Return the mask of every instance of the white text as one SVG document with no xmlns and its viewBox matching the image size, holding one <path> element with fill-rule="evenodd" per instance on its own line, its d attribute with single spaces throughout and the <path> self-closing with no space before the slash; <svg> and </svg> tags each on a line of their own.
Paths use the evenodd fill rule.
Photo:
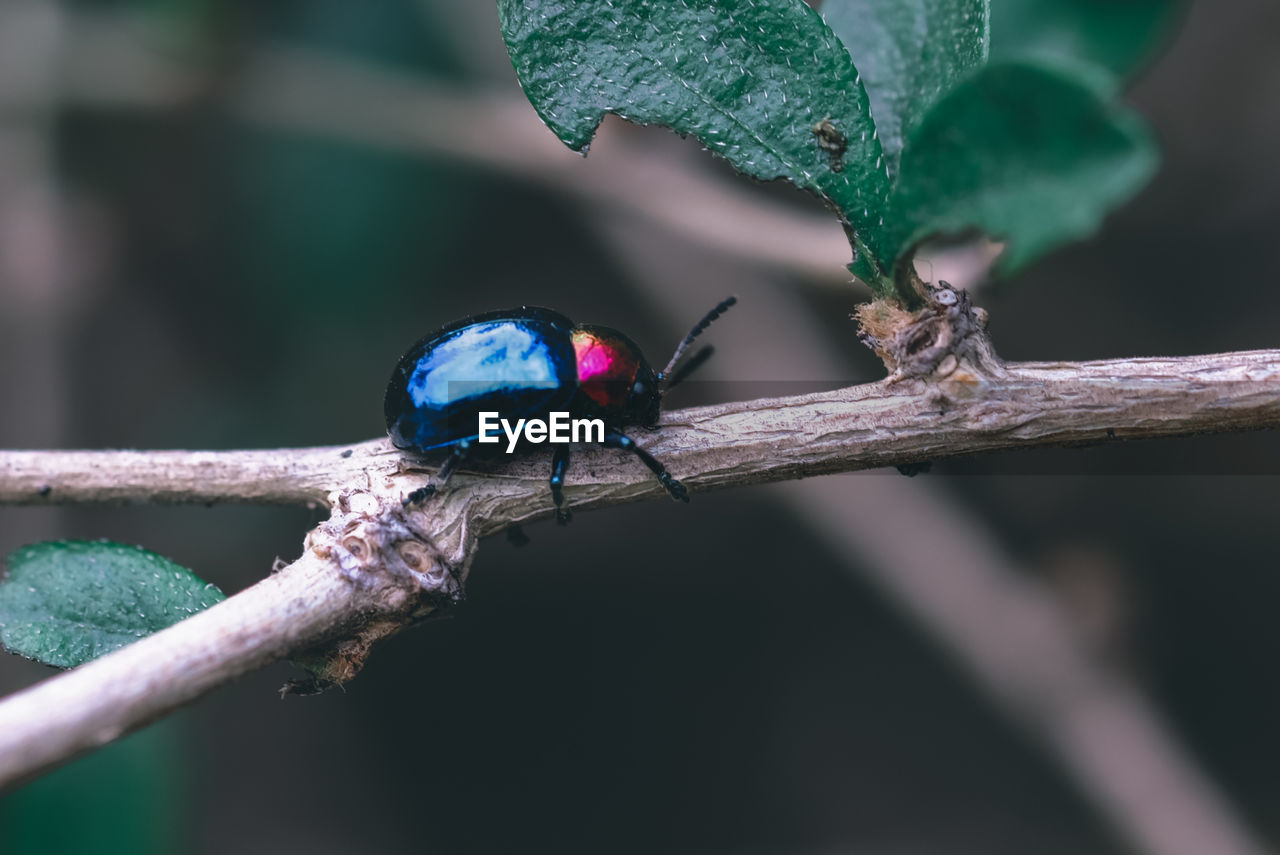
<svg viewBox="0 0 1280 855">
<path fill-rule="evenodd" d="M 605 430 L 603 419 L 575 419 L 567 412 L 551 412 L 548 419 L 519 419 L 513 424 L 496 412 L 479 412 L 478 443 L 499 443 L 502 439 L 499 428 L 508 440 L 507 453 L 513 453 L 522 437 L 526 442 L 537 444 L 545 442 L 560 444 L 591 442 L 603 443 Z"/>
</svg>

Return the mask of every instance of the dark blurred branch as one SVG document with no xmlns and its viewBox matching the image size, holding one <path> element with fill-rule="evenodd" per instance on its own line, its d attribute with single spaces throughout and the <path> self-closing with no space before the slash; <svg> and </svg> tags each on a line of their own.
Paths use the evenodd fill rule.
<svg viewBox="0 0 1280 855">
<path fill-rule="evenodd" d="M 1179 739 L 1177 732 L 1129 675 L 1103 663 L 1053 591 L 1005 549 L 990 526 L 937 478 L 821 478 L 781 483 L 770 492 L 781 496 L 778 513 L 792 515 L 808 539 L 826 543 L 846 572 L 873 586 L 908 623 L 960 669 L 998 714 L 1022 729 L 1135 854 L 1148 855 L 1260 855 L 1268 850 Z M 694 247 L 672 248 L 656 228 L 596 220 L 648 303 L 665 306 L 673 317 L 684 315 L 689 305 L 711 304 L 728 279 L 742 298 L 743 311 L 787 331 L 787 347 L 759 347 L 759 326 L 740 319 L 717 330 L 716 343 L 735 356 L 732 365 L 712 362 L 707 371 L 721 379 L 735 372 L 754 377 L 824 377 L 841 375 L 842 358 L 813 317 L 789 295 L 776 272 L 708 259 Z M 944 278 L 954 282 L 955 264 Z"/>
<path fill-rule="evenodd" d="M 1045 585 L 1016 564 L 970 514 L 906 479 L 878 479 L 864 486 L 828 479 L 783 485 L 784 495 L 825 542 L 857 557 L 858 572 L 939 643 L 939 647 L 1026 733 L 1031 736 L 1136 853 L 1147 855 L 1260 855 L 1269 851 L 1193 761 L 1162 717 L 1132 681 L 1093 660 L 1084 649 L 1068 615 Z M 885 536 L 907 530 L 911 537 Z"/>
<path fill-rule="evenodd" d="M 82 250 L 58 182 L 53 141 L 56 118 L 56 65 L 63 33 L 60 5 L 39 0 L 12 0 L 0 4 L 0 385 L 12 401 L 22 401 L 22 406 L 6 406 L 1 431 L 4 444 L 62 445 L 69 416 L 71 369 L 68 342 L 71 332 L 67 307 L 77 305 L 84 293 L 74 267 L 88 254 Z M 56 514 L 26 523 L 28 537 L 54 536 L 61 522 Z M 0 532 L 7 533 L 8 522 L 0 520 Z"/>
<path fill-rule="evenodd" d="M 480 91 L 387 70 L 332 55 L 293 48 L 275 47 L 253 54 L 226 94 L 229 110 L 246 121 L 277 130 L 306 133 L 391 151 L 447 158 L 505 174 L 612 210 L 627 211 L 661 224 L 676 239 L 691 241 L 730 255 L 796 271 L 821 280 L 848 283 L 849 246 L 835 217 L 816 210 L 810 213 L 764 200 L 741 184 L 719 181 L 651 146 L 635 144 L 610 121 L 599 132 L 608 142 L 594 147 L 586 164 L 552 135 L 522 96 Z M 70 18 L 62 77 L 62 97 L 67 104 L 111 109 L 152 110 L 179 107 L 222 85 L 207 72 L 168 55 L 141 29 L 122 18 L 81 15 Z"/>
</svg>

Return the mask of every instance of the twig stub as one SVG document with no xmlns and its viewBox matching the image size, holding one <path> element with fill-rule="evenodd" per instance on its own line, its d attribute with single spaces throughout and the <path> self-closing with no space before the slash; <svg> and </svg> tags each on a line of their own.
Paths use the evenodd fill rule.
<svg viewBox="0 0 1280 855">
<path fill-rule="evenodd" d="M 450 560 L 423 523 L 431 521 L 393 496 L 361 490 L 337 492 L 330 498 L 334 513 L 306 536 L 305 551 L 331 565 L 354 585 L 371 594 L 363 617 L 345 631 L 344 636 L 294 655 L 293 660 L 310 672 L 311 678 L 287 683 L 281 694 L 313 694 L 349 681 L 358 673 L 376 642 L 423 618 L 436 609 L 461 601 L 466 560 Z M 469 543 L 463 554 L 469 557 L 475 546 Z"/>
<path fill-rule="evenodd" d="M 891 379 L 922 378 L 946 378 L 962 368 L 976 375 L 973 379 L 998 376 L 1003 372 L 1003 363 L 996 354 L 987 334 L 988 313 L 973 304 L 967 292 L 943 282 L 922 286 L 926 297 L 925 305 L 913 312 L 882 299 L 859 307 L 856 317 L 860 324 L 859 338 L 877 353 L 891 373 Z"/>
</svg>

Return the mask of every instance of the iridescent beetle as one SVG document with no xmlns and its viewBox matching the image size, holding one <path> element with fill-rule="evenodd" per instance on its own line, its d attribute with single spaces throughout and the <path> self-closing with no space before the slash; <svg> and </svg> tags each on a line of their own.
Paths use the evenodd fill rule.
<svg viewBox="0 0 1280 855">
<path fill-rule="evenodd" d="M 656 426 L 664 393 L 684 380 L 713 353 L 709 345 L 680 365 L 688 348 L 707 327 L 737 301 L 732 296 L 715 306 L 684 338 L 663 371 L 655 373 L 635 343 L 623 333 L 607 327 L 579 324 L 552 310 L 536 307 L 501 310 L 464 318 L 419 341 L 399 361 L 388 384 L 383 406 L 389 435 L 394 446 L 417 456 L 446 448 L 450 451 L 433 484 L 412 494 L 410 500 L 421 502 L 445 485 L 454 471 L 470 454 L 478 453 L 479 413 L 498 411 L 504 419 L 544 418 L 556 410 L 605 422 L 604 446 L 633 452 L 655 475 L 674 500 L 688 501 L 687 490 L 662 464 L 621 431 L 626 425 Z M 559 521 L 566 522 L 570 516 L 563 499 L 563 483 L 570 462 L 569 445 L 556 445 L 549 482 Z"/>
</svg>

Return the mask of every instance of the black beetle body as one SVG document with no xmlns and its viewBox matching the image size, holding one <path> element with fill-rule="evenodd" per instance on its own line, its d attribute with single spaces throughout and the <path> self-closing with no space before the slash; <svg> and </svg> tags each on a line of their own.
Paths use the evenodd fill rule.
<svg viewBox="0 0 1280 855">
<path fill-rule="evenodd" d="M 432 487 L 417 491 L 410 499 L 420 502 L 445 483 L 458 464 L 478 448 L 480 413 L 497 411 L 503 419 L 546 419 L 551 412 L 565 411 L 574 417 L 599 418 L 605 424 L 604 445 L 633 452 L 652 470 L 673 498 L 688 501 L 687 490 L 657 461 L 620 430 L 627 425 L 655 426 L 663 393 L 682 380 L 711 353 L 707 347 L 675 374 L 671 371 L 688 345 L 717 317 L 736 301 L 730 297 L 711 311 L 688 335 L 664 371 L 657 374 L 631 339 L 611 328 L 577 324 L 553 310 L 527 306 L 463 318 L 418 341 L 399 361 L 387 386 L 384 409 L 388 433 L 395 446 L 417 456 L 446 448 L 451 452 Z M 567 521 L 569 515 L 563 504 L 562 485 L 569 462 L 569 445 L 556 446 L 550 485 L 560 521 Z"/>
</svg>

